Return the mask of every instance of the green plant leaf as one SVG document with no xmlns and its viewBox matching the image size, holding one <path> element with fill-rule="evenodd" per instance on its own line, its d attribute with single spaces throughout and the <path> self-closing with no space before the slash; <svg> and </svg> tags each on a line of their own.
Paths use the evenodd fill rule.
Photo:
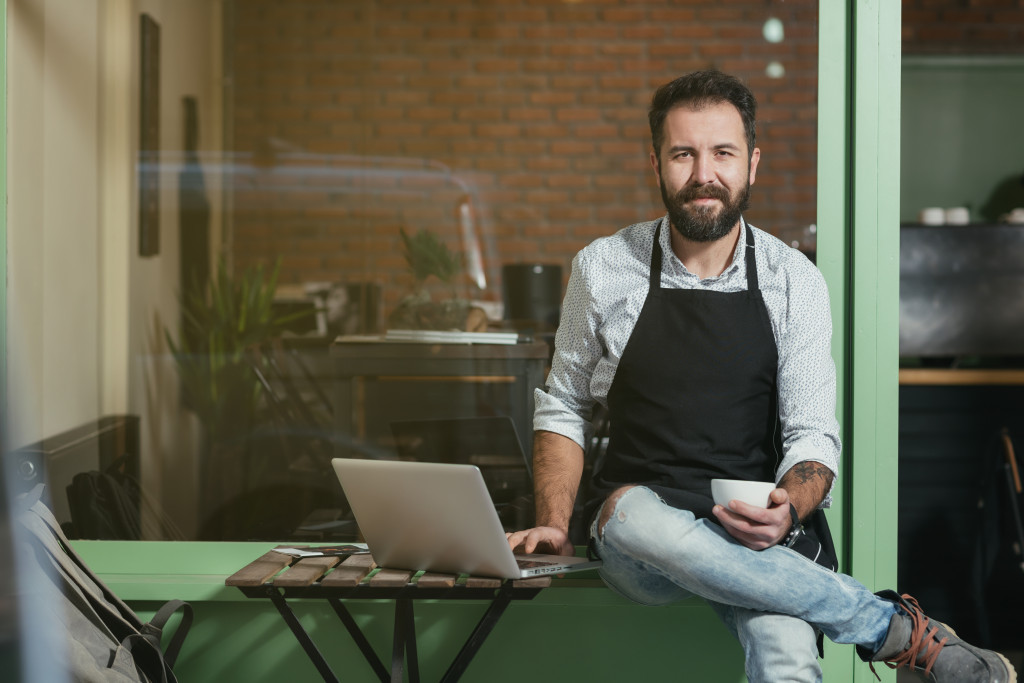
<svg viewBox="0 0 1024 683">
<path fill-rule="evenodd" d="M 400 232 L 403 242 L 405 258 L 414 277 L 418 283 L 422 283 L 432 275 L 447 284 L 451 284 L 461 269 L 458 256 L 452 253 L 445 244 L 430 231 L 421 228 L 412 238 L 405 232 L 404 228 L 400 228 Z"/>
<path fill-rule="evenodd" d="M 233 277 L 222 258 L 205 289 L 195 277 L 178 296 L 181 309 L 181 327 L 177 342 L 166 328 L 164 333 L 178 370 L 182 391 L 188 406 L 198 415 L 211 438 L 223 439 L 251 428 L 251 420 L 262 397 L 260 385 L 256 377 L 248 351 L 252 347 L 266 344 L 281 336 L 289 324 L 313 313 L 306 311 L 277 316 L 273 307 L 280 265 L 279 258 L 268 276 L 263 265 L 250 267 Z"/>
</svg>

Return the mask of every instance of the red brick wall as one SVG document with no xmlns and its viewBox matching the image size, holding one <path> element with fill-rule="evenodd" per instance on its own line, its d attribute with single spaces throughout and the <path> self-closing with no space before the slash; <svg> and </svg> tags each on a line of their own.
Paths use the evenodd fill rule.
<svg viewBox="0 0 1024 683">
<path fill-rule="evenodd" d="M 902 8 L 903 18 L 902 38 L 904 55 L 922 54 L 982 55 L 991 54 L 1024 54 L 1024 0 L 903 0 Z"/>
<path fill-rule="evenodd" d="M 233 251 L 239 265 L 283 256 L 282 281 L 373 280 L 385 285 L 385 299 L 392 304 L 410 285 L 400 248 L 399 230 L 433 229 L 460 250 L 455 209 L 467 190 L 484 231 L 491 298 L 500 298 L 500 263 L 530 261 L 562 264 L 566 271 L 575 252 L 590 241 L 626 225 L 662 215 L 663 208 L 648 162 L 647 104 L 655 87 L 689 70 L 713 66 L 742 77 L 754 90 L 760 102 L 758 136 L 762 159 L 748 215 L 753 223 L 789 240 L 815 220 L 816 174 L 817 0 L 691 0 L 685 3 L 651 0 L 475 0 L 386 0 L 356 2 L 333 0 L 243 0 L 235 4 L 230 37 L 233 150 L 243 161 L 253 157 L 255 172 L 236 182 Z M 770 15 L 784 21 L 785 41 L 766 43 L 761 28 Z M 785 78 L 767 78 L 764 66 L 774 59 L 785 65 Z M 298 152 L 324 156 L 300 159 Z M 330 172 L 312 170 L 322 162 Z"/>
</svg>

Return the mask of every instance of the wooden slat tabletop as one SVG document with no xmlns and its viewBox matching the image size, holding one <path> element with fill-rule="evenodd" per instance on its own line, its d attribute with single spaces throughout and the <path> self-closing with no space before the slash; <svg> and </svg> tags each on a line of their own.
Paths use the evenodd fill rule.
<svg viewBox="0 0 1024 683">
<path fill-rule="evenodd" d="M 325 587 L 354 587 L 360 584 L 367 575 L 377 566 L 371 555 L 351 555 L 322 580 L 321 585 Z"/>
<path fill-rule="evenodd" d="M 337 565 L 342 558 L 336 557 L 307 557 L 294 564 L 290 569 L 274 579 L 273 585 L 283 587 L 297 587 L 308 586 L 321 579 L 327 571 Z"/>
<path fill-rule="evenodd" d="M 454 586 L 459 576 L 451 574 L 441 574 L 429 572 L 423 572 L 416 581 L 416 585 L 421 588 L 450 588 Z"/>
<path fill-rule="evenodd" d="M 225 586 L 261 586 L 283 569 L 289 566 L 293 557 L 271 551 L 247 565 L 226 579 Z"/>
<path fill-rule="evenodd" d="M 424 572 L 416 576 L 416 572 L 378 567 L 370 554 L 358 554 L 345 557 L 312 557 L 298 558 L 273 551 L 269 551 L 227 578 L 224 585 L 246 588 L 259 587 L 269 584 L 283 588 L 302 588 L 316 585 L 325 588 L 354 588 L 361 585 L 373 588 L 396 588 L 415 587 L 427 589 L 452 589 L 459 583 L 458 575 Z M 478 576 L 465 576 L 465 588 L 500 588 L 504 581 L 498 578 Z M 513 587 L 523 589 L 548 587 L 552 581 L 550 576 L 513 580 Z"/>
<path fill-rule="evenodd" d="M 414 572 L 405 570 L 401 570 L 382 568 L 375 575 L 370 578 L 369 583 L 371 587 L 401 588 L 409 584 Z"/>
</svg>

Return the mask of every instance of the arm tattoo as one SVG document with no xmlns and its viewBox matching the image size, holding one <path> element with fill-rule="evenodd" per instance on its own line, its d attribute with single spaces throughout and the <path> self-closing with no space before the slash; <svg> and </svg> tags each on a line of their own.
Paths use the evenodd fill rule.
<svg viewBox="0 0 1024 683">
<path fill-rule="evenodd" d="M 793 466 L 783 477 L 779 484 L 789 492 L 791 501 L 797 510 L 802 520 L 813 512 L 822 501 L 830 489 L 834 478 L 832 471 L 822 463 L 814 461 L 802 461 Z"/>
<path fill-rule="evenodd" d="M 793 466 L 787 474 L 787 478 L 791 475 L 795 478 L 797 483 L 806 484 L 816 479 L 818 479 L 826 490 L 832 486 L 833 474 L 830 469 L 821 463 L 813 461 L 804 461 Z"/>
</svg>

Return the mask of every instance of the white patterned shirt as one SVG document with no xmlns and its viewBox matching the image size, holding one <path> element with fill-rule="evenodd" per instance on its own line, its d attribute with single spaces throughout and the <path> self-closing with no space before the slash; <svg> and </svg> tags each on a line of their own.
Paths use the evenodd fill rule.
<svg viewBox="0 0 1024 683">
<path fill-rule="evenodd" d="M 636 224 L 589 244 L 574 257 L 555 342 L 555 351 L 545 389 L 537 389 L 534 428 L 564 435 L 585 448 L 592 428 L 590 421 L 595 401 L 607 407 L 607 397 L 619 362 L 647 296 L 653 240 L 657 224 L 661 221 L 662 287 L 730 292 L 746 291 L 745 240 L 741 233 L 731 263 L 720 276 L 701 279 L 687 270 L 671 248 L 671 226 L 666 218 Z M 782 430 L 783 458 L 776 473 L 776 483 L 795 463 L 817 460 L 837 475 L 841 448 L 836 410 L 836 372 L 830 349 L 832 326 L 826 282 L 819 271 L 802 253 L 753 226 L 758 279 L 778 350 L 778 404 Z M 821 507 L 831 505 L 831 495 L 827 495 Z"/>
</svg>

